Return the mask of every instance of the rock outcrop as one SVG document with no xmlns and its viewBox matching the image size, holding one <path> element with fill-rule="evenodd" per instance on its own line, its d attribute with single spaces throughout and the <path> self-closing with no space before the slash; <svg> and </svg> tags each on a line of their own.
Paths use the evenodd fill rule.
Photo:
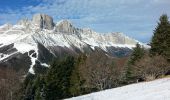
<svg viewBox="0 0 170 100">
<path fill-rule="evenodd" d="M 56 27 L 56 31 L 58 32 L 65 33 L 73 34 L 76 33 L 76 28 L 72 25 L 70 21 L 66 20 L 63 20 L 59 22 L 58 23 Z"/>
<path fill-rule="evenodd" d="M 12 26 L 12 24 L 5 24 L 1 26 L 0 27 L 0 34 L 1 34 L 6 31 L 10 29 Z"/>
<path fill-rule="evenodd" d="M 32 22 L 38 27 L 42 29 L 46 29 L 51 30 L 54 28 L 54 23 L 52 17 L 49 16 L 45 14 L 35 14 L 33 17 Z"/>
</svg>

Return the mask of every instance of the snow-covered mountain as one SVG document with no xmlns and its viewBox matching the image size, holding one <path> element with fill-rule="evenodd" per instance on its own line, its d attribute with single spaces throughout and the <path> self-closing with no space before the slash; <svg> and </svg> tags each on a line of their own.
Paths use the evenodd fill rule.
<svg viewBox="0 0 170 100">
<path fill-rule="evenodd" d="M 148 82 L 146 82 L 135 84 L 125 86 L 107 90 L 94 93 L 93 93 L 86 95 L 81 96 L 68 99 L 66 100 L 170 100 L 170 78 L 166 78 L 162 79 L 159 79 L 154 81 Z"/>
<path fill-rule="evenodd" d="M 62 56 L 62 54 L 76 54 L 84 52 L 92 52 L 95 50 L 102 50 L 107 53 L 113 56 L 119 56 L 117 55 L 125 56 L 129 55 L 129 54 L 136 43 L 139 43 L 146 47 L 148 47 L 147 46 L 134 39 L 130 38 L 122 33 L 106 33 L 108 34 L 94 32 L 93 30 L 89 29 L 82 29 L 74 27 L 71 22 L 67 20 L 63 20 L 57 23 L 54 23 L 52 17 L 49 16 L 44 14 L 37 14 L 33 16 L 32 20 L 25 19 L 21 20 L 15 25 L 7 24 L 0 26 L 0 65 L 3 66 L 16 66 L 16 62 L 18 67 L 19 66 L 24 63 L 24 64 L 31 73 L 34 73 L 33 66 L 38 62 L 40 65 L 48 67 L 48 62 L 54 57 Z"/>
</svg>

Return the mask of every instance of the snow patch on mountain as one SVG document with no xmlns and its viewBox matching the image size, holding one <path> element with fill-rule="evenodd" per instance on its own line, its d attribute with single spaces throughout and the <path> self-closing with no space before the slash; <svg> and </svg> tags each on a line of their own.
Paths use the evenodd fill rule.
<svg viewBox="0 0 170 100">
<path fill-rule="evenodd" d="M 41 63 L 41 66 L 48 67 L 49 67 L 49 65 L 45 63 Z"/>
<path fill-rule="evenodd" d="M 0 61 L 4 60 L 13 55 L 17 53 L 18 52 L 13 52 L 15 53 L 7 54 L 0 53 Z"/>
<path fill-rule="evenodd" d="M 31 61 L 31 63 L 29 71 L 30 73 L 35 74 L 35 73 L 33 68 L 36 63 L 36 62 L 38 59 L 38 49 L 36 48 L 31 49 L 35 51 L 34 52 L 30 54 L 30 52 L 28 52 L 28 56 L 30 57 Z"/>
<path fill-rule="evenodd" d="M 19 52 L 23 54 L 31 50 L 35 50 L 38 49 L 34 46 L 30 44 L 24 43 L 15 43 L 14 46 Z"/>
<path fill-rule="evenodd" d="M 33 67 L 36 63 L 37 58 L 32 56 L 36 53 L 32 53 L 30 56 L 28 53 L 28 55 L 31 59 L 31 63 L 29 71 L 30 73 L 35 74 Z"/>
</svg>

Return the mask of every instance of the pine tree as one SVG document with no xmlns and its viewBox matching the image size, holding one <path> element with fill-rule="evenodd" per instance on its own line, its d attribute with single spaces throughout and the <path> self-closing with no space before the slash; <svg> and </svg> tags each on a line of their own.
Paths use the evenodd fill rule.
<svg viewBox="0 0 170 100">
<path fill-rule="evenodd" d="M 74 65 L 74 58 L 70 56 L 69 56 L 67 57 L 66 57 L 58 61 L 54 61 L 51 65 L 51 66 L 46 76 L 46 80 L 45 81 L 46 85 L 45 90 L 45 99 L 50 100 L 56 100 L 60 99 L 67 98 L 70 96 L 69 90 L 70 86 L 70 78 Z"/>
<path fill-rule="evenodd" d="M 134 47 L 133 52 L 129 61 L 129 64 L 134 65 L 136 61 L 140 60 L 144 55 L 145 51 L 143 47 L 138 43 L 137 42 L 135 49 Z"/>
<path fill-rule="evenodd" d="M 33 100 L 42 100 L 41 97 L 40 87 L 38 87 L 35 92 L 35 99 Z"/>
<path fill-rule="evenodd" d="M 71 85 L 69 89 L 70 92 L 72 96 L 77 96 L 81 94 L 81 85 L 80 74 L 77 68 L 79 67 L 77 66 L 76 66 L 72 73 L 70 81 L 70 85 Z"/>
<path fill-rule="evenodd" d="M 34 100 L 42 100 L 43 97 L 42 97 L 42 93 L 43 91 L 42 91 L 45 84 L 44 84 L 44 81 L 43 78 L 41 78 L 41 76 L 37 75 L 37 76 L 34 82 L 34 90 L 36 91 L 34 92 L 35 94 L 34 94 L 35 96 L 34 96 Z M 43 77 L 44 77 L 44 76 Z"/>
<path fill-rule="evenodd" d="M 150 53 L 153 55 L 161 55 L 165 57 L 170 58 L 170 22 L 168 20 L 168 16 L 165 14 L 163 14 L 160 18 L 157 26 L 155 30 L 154 29 L 154 34 L 152 38 L 151 45 Z"/>
<path fill-rule="evenodd" d="M 25 90 L 24 99 L 28 100 L 32 100 L 34 97 L 33 85 L 33 81 L 29 81 L 28 85 L 27 85 Z"/>
<path fill-rule="evenodd" d="M 126 76 L 126 81 L 130 81 L 130 82 L 134 80 L 135 77 L 134 72 L 134 68 L 133 67 L 137 61 L 138 61 L 144 56 L 145 52 L 144 48 L 142 47 L 141 46 L 139 43 L 137 43 L 135 49 L 134 47 L 133 52 L 128 63 L 126 67 L 126 71 L 125 78 Z"/>
<path fill-rule="evenodd" d="M 79 67 L 83 64 L 85 63 L 86 55 L 84 54 L 80 54 L 77 58 L 75 62 L 74 68 L 71 75 L 70 81 L 70 85 L 71 85 L 69 90 L 72 96 L 76 96 L 80 95 L 84 93 L 83 88 L 84 78 L 83 80 L 82 76 L 80 72 L 80 68 Z"/>
</svg>

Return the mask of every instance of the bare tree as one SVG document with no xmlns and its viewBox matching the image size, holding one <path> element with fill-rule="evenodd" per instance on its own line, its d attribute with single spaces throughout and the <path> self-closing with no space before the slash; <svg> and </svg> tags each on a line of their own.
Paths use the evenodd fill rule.
<svg viewBox="0 0 170 100">
<path fill-rule="evenodd" d="M 135 72 L 134 72 L 136 76 L 137 76 L 144 79 L 145 80 L 152 80 L 166 74 L 169 70 L 170 72 L 170 66 L 166 59 L 163 57 L 159 55 L 151 57 L 147 55 L 146 55 L 138 62 L 136 62 L 134 66 Z"/>
<path fill-rule="evenodd" d="M 120 79 L 123 68 L 120 67 L 122 66 L 118 66 L 116 60 L 113 58 L 103 53 L 99 52 L 95 52 L 88 56 L 85 62 L 85 64 L 81 65 L 81 68 L 80 66 L 83 75 L 86 81 L 87 88 L 88 87 L 93 88 L 97 88 L 97 90 L 102 90 L 113 87 L 114 86 L 118 84 L 118 80 Z M 121 63 L 121 61 L 117 62 L 120 63 Z"/>
<path fill-rule="evenodd" d="M 19 87 L 19 81 L 20 83 L 19 79 L 19 75 L 17 75 L 16 71 L 13 70 L 13 69 L 5 67 L 1 67 L 0 72 L 0 100 L 13 100 L 13 94 L 15 90 Z"/>
</svg>

